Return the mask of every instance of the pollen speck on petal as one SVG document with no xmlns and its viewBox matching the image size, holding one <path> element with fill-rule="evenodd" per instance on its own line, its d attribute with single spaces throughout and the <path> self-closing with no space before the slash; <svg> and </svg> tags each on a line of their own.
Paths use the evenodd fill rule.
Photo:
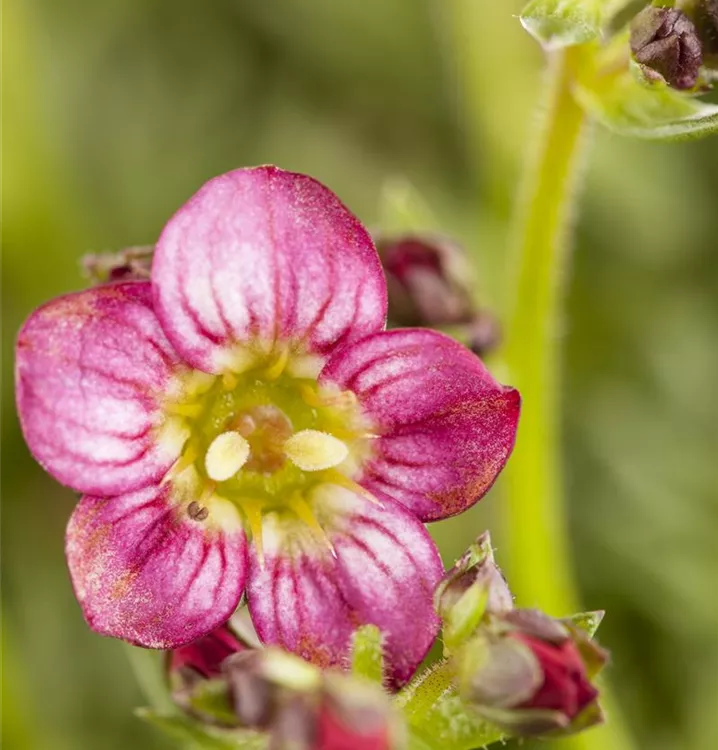
<svg viewBox="0 0 718 750">
<path fill-rule="evenodd" d="M 240 524 L 231 524 L 228 529 L 220 528 L 211 508 L 207 522 L 197 523 L 172 496 L 172 484 L 111 498 L 83 497 L 73 513 L 67 529 L 66 552 L 73 585 L 88 624 L 97 632 L 151 648 L 174 648 L 199 638 L 227 620 L 236 608 L 243 590 L 247 566 L 245 537 Z"/>
</svg>

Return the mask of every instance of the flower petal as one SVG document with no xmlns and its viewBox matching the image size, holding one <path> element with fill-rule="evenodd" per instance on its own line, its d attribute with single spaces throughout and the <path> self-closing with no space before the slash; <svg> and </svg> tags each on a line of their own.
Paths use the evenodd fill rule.
<svg viewBox="0 0 718 750">
<path fill-rule="evenodd" d="M 370 491 L 384 493 L 399 501 L 424 521 L 433 521 L 463 512 L 485 494 L 498 476 L 513 448 L 520 409 L 520 397 L 516 390 L 498 384 L 477 357 L 452 339 L 431 330 L 407 329 L 378 333 L 344 349 L 331 358 L 320 375 L 320 381 L 333 382 L 357 395 L 360 404 L 380 436 L 373 444 L 374 451 L 357 480 Z"/>
<path fill-rule="evenodd" d="M 158 440 L 159 417 L 157 394 L 163 391 L 179 361 L 161 329 L 152 308 L 150 283 L 141 282 L 104 286 L 56 299 L 31 314 L 19 334 L 16 351 L 16 387 L 18 411 L 26 440 L 37 461 L 59 481 L 80 492 L 108 495 L 139 489 L 160 479 L 179 454 L 178 442 Z"/>
<path fill-rule="evenodd" d="M 206 371 L 219 372 L 231 346 L 257 339 L 270 344 L 279 339 L 304 342 L 312 353 L 324 354 L 337 344 L 352 341 L 384 327 L 386 315 L 386 285 L 377 254 L 369 234 L 334 194 L 314 179 L 268 166 L 233 171 L 209 181 L 167 224 L 157 244 L 152 271 L 158 314 L 171 341 L 191 364 Z"/>
<path fill-rule="evenodd" d="M 321 666 L 348 664 L 352 633 L 362 624 L 376 624 L 385 636 L 385 659 L 391 685 L 397 687 L 407 682 L 435 640 L 440 623 L 433 607 L 433 592 L 444 571 L 436 547 L 420 521 L 386 497 L 384 507 L 377 507 L 348 489 L 323 484 L 314 491 L 312 502 L 318 515 L 324 518 L 324 527 L 335 553 L 307 535 L 306 527 L 297 529 L 275 519 L 274 527 L 265 528 L 265 561 L 263 566 L 251 554 L 248 588 L 248 603 L 254 624 L 263 642 L 278 644 Z"/>
<path fill-rule="evenodd" d="M 239 602 L 244 587 L 247 567 L 246 539 L 239 523 L 231 528 L 221 529 L 210 523 L 190 520 L 184 507 L 172 498 L 170 484 L 112 498 L 83 497 L 70 519 L 66 540 L 66 555 L 75 592 L 89 626 L 97 632 L 151 648 L 176 648 L 203 636 L 229 619 Z"/>
</svg>

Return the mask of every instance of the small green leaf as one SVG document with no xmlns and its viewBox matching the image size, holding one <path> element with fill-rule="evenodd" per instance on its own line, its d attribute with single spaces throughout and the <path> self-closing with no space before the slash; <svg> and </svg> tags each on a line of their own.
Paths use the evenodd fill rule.
<svg viewBox="0 0 718 750">
<path fill-rule="evenodd" d="M 673 90 L 664 84 L 647 86 L 636 79 L 628 68 L 612 76 L 593 76 L 576 83 L 575 95 L 580 104 L 601 123 L 611 130 L 621 135 L 654 140 L 682 140 L 699 138 L 718 132 L 718 106 L 705 104 L 687 95 Z"/>
<path fill-rule="evenodd" d="M 545 49 L 553 49 L 586 43 L 600 36 L 603 22 L 603 0 L 531 0 L 524 9 L 520 17 L 523 26 Z"/>
<path fill-rule="evenodd" d="M 578 613 L 563 619 L 563 621 L 568 623 L 585 632 L 591 639 L 595 634 L 603 619 L 605 611 L 601 610 Z"/>
<path fill-rule="evenodd" d="M 158 713 L 148 709 L 139 709 L 135 712 L 138 717 L 160 729 L 169 736 L 183 743 L 185 747 L 195 750 L 266 750 L 268 741 L 265 737 L 253 732 L 242 730 L 224 730 L 201 724 L 187 716 L 180 714 Z"/>
<path fill-rule="evenodd" d="M 356 676 L 360 676 L 377 683 L 381 684 L 383 680 L 383 658 L 382 635 L 379 629 L 373 625 L 365 625 L 356 630 L 353 637 L 352 656 L 352 673 Z"/>
</svg>

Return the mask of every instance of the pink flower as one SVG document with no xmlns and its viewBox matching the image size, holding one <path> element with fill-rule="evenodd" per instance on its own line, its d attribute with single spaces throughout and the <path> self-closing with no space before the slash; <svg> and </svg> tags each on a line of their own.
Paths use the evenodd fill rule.
<svg viewBox="0 0 718 750">
<path fill-rule="evenodd" d="M 152 648 L 174 648 L 203 636 L 229 618 L 245 590 L 257 632 L 265 643 L 277 643 L 320 665 L 343 663 L 352 632 L 362 623 L 374 623 L 385 633 L 387 661 L 394 684 L 403 684 L 426 653 L 439 629 L 431 595 L 443 572 L 437 549 L 422 524 L 463 512 L 490 488 L 512 450 L 519 412 L 518 392 L 497 384 L 477 358 L 449 338 L 427 330 L 385 330 L 386 286 L 377 255 L 367 231 L 330 191 L 311 178 L 270 167 L 237 170 L 210 181 L 169 221 L 157 242 L 150 281 L 118 282 L 59 298 L 32 313 L 17 341 L 17 401 L 23 430 L 33 455 L 57 480 L 83 494 L 67 530 L 67 556 L 73 584 L 88 623 L 95 631 Z"/>
</svg>

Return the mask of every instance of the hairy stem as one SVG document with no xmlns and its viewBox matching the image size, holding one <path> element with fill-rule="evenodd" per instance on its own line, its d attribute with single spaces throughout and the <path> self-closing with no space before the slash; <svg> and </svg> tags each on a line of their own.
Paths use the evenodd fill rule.
<svg viewBox="0 0 718 750">
<path fill-rule="evenodd" d="M 554 53 L 549 60 L 544 96 L 534 149 L 530 154 L 519 200 L 515 240 L 515 253 L 509 279 L 510 299 L 505 356 L 511 382 L 522 394 L 522 413 L 516 447 L 505 472 L 503 506 L 511 586 L 521 606 L 536 606 L 554 615 L 566 615 L 581 609 L 576 589 L 562 481 L 561 452 L 561 343 L 564 292 L 567 285 L 571 239 L 570 229 L 587 126 L 584 114 L 571 95 L 571 77 L 581 53 L 580 47 Z M 632 742 L 605 686 L 602 701 L 611 719 L 604 727 L 564 740 L 561 747 L 585 750 L 630 750 Z"/>
<path fill-rule="evenodd" d="M 570 241 L 569 228 L 580 154 L 586 124 L 584 115 L 569 91 L 572 51 L 553 54 L 547 71 L 540 119 L 519 200 L 515 246 L 509 282 L 510 308 L 507 325 L 505 357 L 512 383 L 522 394 L 522 411 L 516 447 L 505 473 L 503 507 L 506 521 L 511 585 L 520 602 L 528 606 L 538 605 L 556 615 L 566 614 L 577 608 L 561 483 L 560 450 L 560 373 L 561 317 Z"/>
</svg>

